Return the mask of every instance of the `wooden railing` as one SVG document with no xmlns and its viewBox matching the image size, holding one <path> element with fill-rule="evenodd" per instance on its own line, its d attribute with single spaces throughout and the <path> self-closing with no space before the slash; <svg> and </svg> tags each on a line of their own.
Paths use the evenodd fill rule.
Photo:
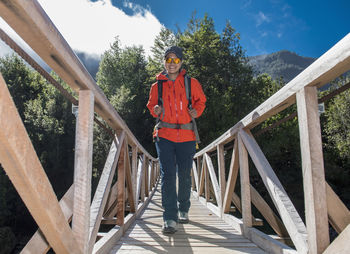
<svg viewBox="0 0 350 254">
<path fill-rule="evenodd" d="M 40 228 L 24 248 L 21 253 L 45 253 L 51 248 L 57 253 L 106 253 L 115 242 L 135 219 L 149 201 L 159 176 L 158 160 L 150 155 L 140 144 L 125 123 L 118 114 L 46 14 L 37 1 L 18 0 L 20 1 L 0 1 L 0 15 L 55 72 L 78 94 L 79 107 L 76 128 L 75 160 L 74 171 L 74 183 L 59 202 L 37 156 L 3 78 L 0 76 L 0 162 L 28 209 Z M 95 113 L 106 122 L 113 131 L 113 139 L 108 156 L 93 199 L 91 204 L 91 188 L 93 124 Z M 101 223 L 115 225 L 108 233 L 102 234 L 98 232 Z M 112 180 L 117 170 L 117 178 L 115 184 Z M 130 212 L 125 217 L 127 205 Z"/>
<path fill-rule="evenodd" d="M 335 193 L 325 180 L 320 123 L 318 112 L 317 88 L 321 87 L 350 70 L 350 33 L 290 82 L 208 146 L 196 154 L 193 166 L 193 187 L 196 191 L 196 196 L 214 212 L 242 232 L 245 236 L 270 253 L 350 253 L 350 212 Z M 305 210 L 305 225 L 283 187 L 253 136 L 250 130 L 270 117 L 297 103 L 297 113 L 299 125 Z M 248 154 L 253 162 L 279 214 L 278 216 L 274 212 L 250 183 Z M 252 216 L 251 202 L 256 207 L 280 239 L 290 237 L 295 249 L 279 242 L 256 229 L 253 225 L 260 225 L 261 221 Z M 234 143 L 227 183 L 225 173 L 225 158 L 224 145 L 233 141 Z M 242 215 L 242 221 L 228 214 L 232 202 Z M 339 233 L 338 237 L 330 244 L 328 222 Z M 234 191 L 239 170 L 240 174 L 241 198 Z M 214 167 L 210 154 L 217 153 L 217 167 Z M 210 201 L 215 200 L 216 206 Z"/>
<path fill-rule="evenodd" d="M 349 253 L 350 217 L 349 211 L 325 181 L 319 119 L 317 109 L 317 89 L 350 69 L 350 35 L 347 36 L 284 87 L 211 144 L 196 154 L 193 169 L 194 192 L 198 198 L 217 214 L 269 253 Z M 147 153 L 112 106 L 38 3 L 34 0 L 16 0 L 10 1 L 0 0 L 0 15 L 28 44 L 79 96 L 79 110 L 76 128 L 75 171 L 74 183 L 59 202 L 35 152 L 4 81 L 0 77 L 0 162 L 40 228 L 21 253 L 46 253 L 50 247 L 57 253 L 106 253 L 141 211 L 149 200 L 159 175 L 158 161 Z M 297 104 L 300 135 L 306 214 L 306 225 L 302 221 L 287 194 L 250 131 L 254 127 L 295 103 Z M 91 188 L 92 128 L 94 112 L 98 114 L 115 133 L 104 169 L 91 205 L 90 203 Z M 249 182 L 248 154 L 250 156 L 264 183 L 275 205 L 279 215 L 274 212 Z M 261 225 L 261 221 L 252 216 L 251 203 L 257 208 L 279 237 L 290 237 L 296 249 L 288 247 L 256 229 L 253 225 Z M 226 183 L 224 145 L 234 140 L 234 144 L 228 178 Z M 242 214 L 242 221 L 228 214 L 232 201 Z M 328 235 L 328 221 L 340 235 L 330 244 Z M 101 222 L 116 225 L 108 233 L 98 234 Z M 240 171 L 241 198 L 234 192 L 238 171 Z M 217 152 L 218 170 L 217 177 L 210 154 L 213 150 Z M 114 184 L 112 180 L 117 169 L 119 179 Z M 128 203 L 130 212 L 125 218 L 125 207 Z M 211 203 L 211 197 L 215 197 L 216 205 Z"/>
</svg>

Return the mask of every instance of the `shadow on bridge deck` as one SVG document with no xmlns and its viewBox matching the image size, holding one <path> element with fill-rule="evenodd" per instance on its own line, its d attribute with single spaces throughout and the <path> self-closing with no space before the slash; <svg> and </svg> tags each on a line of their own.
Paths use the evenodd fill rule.
<svg viewBox="0 0 350 254">
<path fill-rule="evenodd" d="M 190 224 L 179 224 L 177 232 L 171 236 L 164 236 L 161 231 L 163 222 L 162 218 L 162 214 L 160 186 L 158 185 L 157 189 L 153 197 L 148 206 L 143 213 L 116 244 L 110 253 L 205 253 L 234 253 L 232 254 L 244 253 L 255 254 L 266 253 L 242 235 L 232 227 L 223 221 L 193 197 L 191 199 L 190 220 Z"/>
</svg>

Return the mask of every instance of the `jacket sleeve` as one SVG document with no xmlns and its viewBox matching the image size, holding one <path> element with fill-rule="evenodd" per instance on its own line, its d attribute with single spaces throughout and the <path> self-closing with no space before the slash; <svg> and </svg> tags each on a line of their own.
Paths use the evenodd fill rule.
<svg viewBox="0 0 350 254">
<path fill-rule="evenodd" d="M 148 108 L 150 112 L 153 117 L 157 117 L 153 110 L 154 106 L 156 106 L 158 103 L 158 88 L 157 83 L 154 83 L 151 87 L 149 97 L 149 99 L 147 104 L 147 108 Z"/>
<path fill-rule="evenodd" d="M 192 78 L 191 81 L 192 105 L 195 110 L 196 108 L 197 113 L 197 117 L 201 116 L 205 108 L 206 98 L 201 85 L 196 79 Z"/>
</svg>

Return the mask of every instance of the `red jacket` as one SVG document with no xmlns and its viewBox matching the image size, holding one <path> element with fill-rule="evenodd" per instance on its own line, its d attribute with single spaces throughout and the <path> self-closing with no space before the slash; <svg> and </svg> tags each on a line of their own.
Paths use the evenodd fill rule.
<svg viewBox="0 0 350 254">
<path fill-rule="evenodd" d="M 191 118 L 188 112 L 188 101 L 186 97 L 186 92 L 184 78 L 186 71 L 182 69 L 174 82 L 167 77 L 164 73 L 160 73 L 157 77 L 157 80 L 164 80 L 163 85 L 162 92 L 164 115 L 163 119 L 163 112 L 161 115 L 161 120 L 168 123 L 183 124 L 191 123 Z M 158 130 L 158 136 L 174 142 L 181 142 L 194 141 L 196 140 L 194 132 L 190 130 L 163 128 Z M 203 112 L 205 108 L 206 97 L 198 80 L 191 78 L 191 84 L 192 106 L 197 112 L 197 117 L 199 117 Z M 152 116 L 157 117 L 153 110 L 154 106 L 158 104 L 158 88 L 157 82 L 152 85 L 147 106 Z M 153 134 L 154 138 L 157 134 L 156 129 Z"/>
</svg>

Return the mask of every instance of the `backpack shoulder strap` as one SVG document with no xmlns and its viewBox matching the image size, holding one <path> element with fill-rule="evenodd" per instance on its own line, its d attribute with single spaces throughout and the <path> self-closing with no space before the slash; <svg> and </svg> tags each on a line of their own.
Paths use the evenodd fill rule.
<svg viewBox="0 0 350 254">
<path fill-rule="evenodd" d="M 159 80 L 157 81 L 158 91 L 158 105 L 161 106 L 163 105 L 162 95 L 162 91 L 163 85 L 164 80 Z"/>
<path fill-rule="evenodd" d="M 191 108 L 192 108 L 192 104 L 191 91 L 191 77 L 186 74 L 185 75 L 184 79 L 185 81 L 186 97 L 187 97 L 188 103 L 188 107 Z"/>
</svg>

